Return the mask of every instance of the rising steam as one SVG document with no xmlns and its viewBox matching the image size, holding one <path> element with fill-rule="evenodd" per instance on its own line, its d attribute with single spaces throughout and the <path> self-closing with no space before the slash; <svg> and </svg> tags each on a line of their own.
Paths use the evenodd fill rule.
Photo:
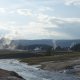
<svg viewBox="0 0 80 80">
<path fill-rule="evenodd" d="M 12 44 L 12 41 L 15 36 L 17 33 L 14 33 L 10 34 L 6 34 L 6 35 L 1 37 L 0 40 L 0 49 L 10 49 L 11 50 L 16 48 L 16 45 Z"/>
<path fill-rule="evenodd" d="M 4 38 L 4 37 L 0 39 L 0 49 L 6 49 L 13 50 L 17 47 L 13 44 L 12 45 L 12 40 L 8 39 L 10 38 Z"/>
<path fill-rule="evenodd" d="M 55 50 L 57 46 L 56 41 L 57 40 L 52 40 L 53 46 L 54 51 Z"/>
</svg>

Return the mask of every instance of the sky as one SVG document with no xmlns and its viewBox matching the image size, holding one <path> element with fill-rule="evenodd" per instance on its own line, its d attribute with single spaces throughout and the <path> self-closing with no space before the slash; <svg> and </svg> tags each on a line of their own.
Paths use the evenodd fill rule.
<svg viewBox="0 0 80 80">
<path fill-rule="evenodd" d="M 80 0 L 0 0 L 0 38 L 4 37 L 14 39 L 80 39 L 80 8 Z"/>
</svg>

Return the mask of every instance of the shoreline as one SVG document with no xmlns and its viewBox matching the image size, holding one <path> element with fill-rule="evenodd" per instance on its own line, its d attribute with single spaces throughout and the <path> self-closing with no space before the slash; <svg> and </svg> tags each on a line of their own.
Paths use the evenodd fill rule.
<svg viewBox="0 0 80 80">
<path fill-rule="evenodd" d="M 40 69 L 39 65 L 27 65 L 27 68 L 30 68 L 31 67 L 32 69 L 30 70 L 31 72 L 30 72 L 32 74 L 32 71 L 34 72 L 34 76 L 35 76 L 35 70 L 33 70 L 33 69 L 35 67 L 39 71 L 41 70 L 41 71 L 45 71 L 45 72 L 48 71 L 48 72 L 51 72 L 51 74 L 54 74 L 55 73 L 55 71 L 53 73 L 52 70 L 50 71 L 46 68 L 46 70 L 42 70 Z M 11 60 L 8 60 L 9 64 L 13 66 L 11 62 L 13 62 L 14 66 L 17 65 L 17 63 L 19 63 L 19 61 L 15 60 L 14 61 L 13 60 L 11 61 Z M 56 74 L 58 76 L 58 74 L 61 75 L 62 77 L 64 77 L 65 80 L 66 77 L 64 76 L 65 74 L 64 73 L 61 73 L 56 71 L 57 74 Z M 26 71 L 28 71 L 26 70 L 26 67 L 24 67 L 24 66 L 26 66 L 26 63 L 23 67 L 22 69 L 20 68 L 20 70 L 19 73 L 22 71 L 24 72 L 24 70 Z M 16 68 L 16 70 L 13 70 L 13 69 L 2 68 L 7 70 L 13 71 L 17 73 L 17 71 L 16 71 L 19 67 Z M 78 77 L 77 76 L 74 76 L 74 78 L 73 77 L 70 78 L 77 80 Z M 27 73 L 25 73 L 25 76 L 23 76 L 25 78 L 21 80 L 27 79 L 28 77 L 25 77 L 28 76 L 26 75 Z M 6 66 L 6 60 L 2 61 L 2 64 L 4 64 L 5 63 Z M 53 61 L 47 62 L 45 64 L 49 64 L 50 62 L 53 63 Z M 21 64 L 18 64 L 20 66 Z M 18 74 L 22 76 L 21 74 Z M 43 73 L 43 75 L 45 74 Z M 72 74 L 71 76 L 73 76 Z M 12 78 L 11 80 L 13 80 Z M 24 64 L 24 63 L 21 63 Z M 58 63 L 60 63 L 58 62 Z M 34 67 L 32 68 L 32 67 Z M 49 77 L 51 77 L 49 76 Z M 1 79 L 1 80 L 3 80 Z M 6 79 L 6 80 L 8 80 Z M 17 61 L 17 62 L 16 61 Z M 8 66 L 8 65 L 7 66 Z M 50 66 L 49 66 L 50 67 Z M 12 67 L 11 67 L 12 68 Z M 13 68 L 14 68 L 14 67 Z M 25 69 L 24 69 L 25 68 Z M 41 72 L 40 72 L 41 73 Z M 37 75 L 37 74 L 36 74 Z"/>
<path fill-rule="evenodd" d="M 72 59 L 74 60 L 61 61 L 55 61 L 43 62 L 39 64 L 42 66 L 38 67 L 44 70 L 47 70 L 53 72 L 51 71 L 56 71 L 62 73 L 68 74 L 72 74 L 77 76 L 80 77 L 80 59 Z"/>
<path fill-rule="evenodd" d="M 53 56 L 48 56 L 50 57 L 46 56 L 48 57 L 42 57 L 34 58 L 30 58 L 21 60 L 21 62 L 28 63 L 28 65 L 41 65 L 37 67 L 44 70 L 53 71 L 55 71 L 63 73 L 63 72 L 69 74 L 67 73 L 72 74 L 76 75 L 80 77 L 80 57 L 76 57 L 65 59 L 63 59 L 64 56 L 59 57 L 58 55 L 56 58 Z M 57 57 L 57 61 L 56 59 Z M 51 58 L 52 58 L 52 59 L 51 60 Z M 54 61 L 54 59 L 55 59 L 55 60 Z"/>
<path fill-rule="evenodd" d="M 0 80 L 24 80 L 20 75 L 13 71 L 3 70 L 5 69 L 0 69 Z"/>
</svg>

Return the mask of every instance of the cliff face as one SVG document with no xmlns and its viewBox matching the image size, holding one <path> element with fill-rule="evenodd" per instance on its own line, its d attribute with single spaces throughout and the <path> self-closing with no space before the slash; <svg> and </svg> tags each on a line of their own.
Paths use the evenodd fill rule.
<svg viewBox="0 0 80 80">
<path fill-rule="evenodd" d="M 23 78 L 16 73 L 12 71 L 8 71 L 6 70 L 0 69 L 0 80 L 25 80 Z"/>
</svg>

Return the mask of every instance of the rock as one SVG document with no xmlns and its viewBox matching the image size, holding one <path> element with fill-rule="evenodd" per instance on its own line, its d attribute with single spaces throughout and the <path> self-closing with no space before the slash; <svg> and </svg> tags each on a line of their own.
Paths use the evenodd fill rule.
<svg viewBox="0 0 80 80">
<path fill-rule="evenodd" d="M 9 76 L 11 77 L 1 77 L 0 80 L 24 80 L 16 77 L 13 77 Z"/>
<path fill-rule="evenodd" d="M 8 71 L 6 70 L 0 69 L 0 80 L 25 80 L 23 78 L 16 73 L 12 71 Z"/>
<path fill-rule="evenodd" d="M 12 71 L 10 71 L 10 75 L 13 76 L 15 76 L 19 78 L 23 78 L 20 76 L 16 73 Z"/>
</svg>

